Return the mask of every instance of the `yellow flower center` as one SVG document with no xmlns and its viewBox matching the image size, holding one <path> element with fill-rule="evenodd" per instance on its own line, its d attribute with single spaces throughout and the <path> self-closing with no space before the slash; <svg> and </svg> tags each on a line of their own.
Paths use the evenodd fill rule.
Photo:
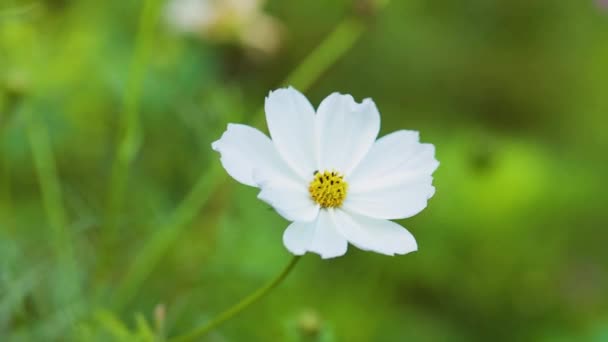
<svg viewBox="0 0 608 342">
<path fill-rule="evenodd" d="M 344 176 L 337 172 L 333 171 L 326 171 L 322 172 L 315 171 L 313 179 L 309 185 L 309 192 L 313 200 L 318 203 L 321 207 L 326 208 L 340 207 L 345 199 L 347 193 L 348 185 L 344 180 Z"/>
</svg>

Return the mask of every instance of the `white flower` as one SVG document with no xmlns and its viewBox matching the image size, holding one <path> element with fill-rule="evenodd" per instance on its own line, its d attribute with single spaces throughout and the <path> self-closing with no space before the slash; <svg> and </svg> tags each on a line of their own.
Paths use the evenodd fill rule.
<svg viewBox="0 0 608 342">
<path fill-rule="evenodd" d="M 280 215 L 292 222 L 284 232 L 283 241 L 289 252 L 298 255 L 313 251 L 325 259 L 345 255 L 348 242 L 361 249 L 389 255 L 404 254 L 417 250 L 417 244 L 413 236 L 404 228 L 389 220 L 411 217 L 425 208 L 435 189 L 432 185 L 432 174 L 439 164 L 434 157 L 435 150 L 433 144 L 420 144 L 418 131 L 400 130 L 376 140 L 380 126 L 379 112 L 371 98 L 357 104 L 351 96 L 333 93 L 322 101 L 317 111 L 301 93 L 291 87 L 270 92 L 265 103 L 266 118 L 272 140 L 255 128 L 231 123 L 220 139 L 212 144 L 212 148 L 221 153 L 221 164 L 233 178 L 244 184 L 260 188 L 259 198 L 272 206 Z"/>
</svg>

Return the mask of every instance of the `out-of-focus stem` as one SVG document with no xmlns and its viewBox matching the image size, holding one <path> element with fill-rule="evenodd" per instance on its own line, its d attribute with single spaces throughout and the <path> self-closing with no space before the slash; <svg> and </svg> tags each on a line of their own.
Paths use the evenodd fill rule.
<svg viewBox="0 0 608 342">
<path fill-rule="evenodd" d="M 145 71 L 153 40 L 155 27 L 159 14 L 161 0 L 145 0 L 140 16 L 135 47 L 130 66 L 128 79 L 126 87 L 122 112 L 120 117 L 121 121 L 121 129 L 118 146 L 112 167 L 107 212 L 107 228 L 106 234 L 113 238 L 115 236 L 119 220 L 119 213 L 122 209 L 130 167 L 139 150 L 143 138 L 140 123 L 140 101 Z"/>
<path fill-rule="evenodd" d="M 0 140 L 0 188 L 0 202 L 4 204 L 3 208 L 5 212 L 1 213 L 4 217 L 4 221 L 7 227 L 7 232 L 14 233 L 13 205 L 12 201 L 11 184 L 11 171 L 9 157 L 5 150 L 4 141 Z M 0 126 L 0 134 L 2 133 L 2 129 Z"/>
<path fill-rule="evenodd" d="M 56 170 L 55 162 L 47 129 L 31 113 L 27 113 L 27 134 L 31 149 L 37 175 L 41 191 L 43 205 L 51 228 L 55 239 L 56 250 L 59 255 L 72 255 L 72 246 L 70 242 L 70 236 L 67 226 L 66 212 L 65 212 L 60 184 Z"/>
<path fill-rule="evenodd" d="M 52 239 L 51 243 L 58 259 L 62 274 L 61 281 L 70 288 L 62 292 L 71 297 L 80 293 L 77 272 L 77 268 L 73 245 L 73 238 L 68 225 L 66 211 L 64 205 L 60 181 L 58 176 L 50 138 L 47 129 L 33 113 L 28 112 L 24 114 L 27 124 L 27 135 L 30 145 L 35 168 L 40 187 L 43 206 L 52 232 Z"/>
</svg>

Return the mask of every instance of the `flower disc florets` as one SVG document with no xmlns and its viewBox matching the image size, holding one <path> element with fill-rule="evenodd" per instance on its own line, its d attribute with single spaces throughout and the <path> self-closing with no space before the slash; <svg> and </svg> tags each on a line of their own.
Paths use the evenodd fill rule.
<svg viewBox="0 0 608 342">
<path fill-rule="evenodd" d="M 309 186 L 309 192 L 314 201 L 324 208 L 332 208 L 341 206 L 346 196 L 348 188 L 348 184 L 344 180 L 344 176 L 338 172 L 332 171 L 325 171 L 322 173 L 315 170 L 314 177 Z"/>
</svg>

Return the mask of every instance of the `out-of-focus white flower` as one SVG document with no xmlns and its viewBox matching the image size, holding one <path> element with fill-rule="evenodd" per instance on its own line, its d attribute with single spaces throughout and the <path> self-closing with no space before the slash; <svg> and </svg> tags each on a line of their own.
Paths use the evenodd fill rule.
<svg viewBox="0 0 608 342">
<path fill-rule="evenodd" d="M 247 47 L 267 53 L 273 53 L 278 49 L 280 41 L 280 23 L 272 17 L 262 12 L 263 0 L 170 0 L 167 7 L 166 15 L 169 25 L 179 32 L 199 34 L 208 39 L 223 42 L 237 42 Z"/>
<path fill-rule="evenodd" d="M 436 190 L 432 185 L 432 174 L 438 166 L 433 145 L 419 143 L 419 132 L 400 130 L 376 140 L 380 126 L 379 112 L 371 98 L 356 104 L 352 96 L 333 93 L 323 100 L 316 111 L 302 94 L 290 87 L 271 92 L 265 102 L 266 119 L 272 140 L 255 128 L 231 123 L 220 139 L 212 144 L 212 148 L 220 153 L 222 165 L 233 178 L 244 184 L 260 188 L 259 198 L 272 206 L 280 215 L 292 222 L 283 234 L 283 242 L 289 251 L 298 256 L 311 251 L 326 259 L 346 254 L 348 242 L 361 249 L 389 255 L 404 254 L 417 250 L 417 244 L 413 236 L 403 227 L 389 220 L 411 217 L 424 209 Z"/>
</svg>

